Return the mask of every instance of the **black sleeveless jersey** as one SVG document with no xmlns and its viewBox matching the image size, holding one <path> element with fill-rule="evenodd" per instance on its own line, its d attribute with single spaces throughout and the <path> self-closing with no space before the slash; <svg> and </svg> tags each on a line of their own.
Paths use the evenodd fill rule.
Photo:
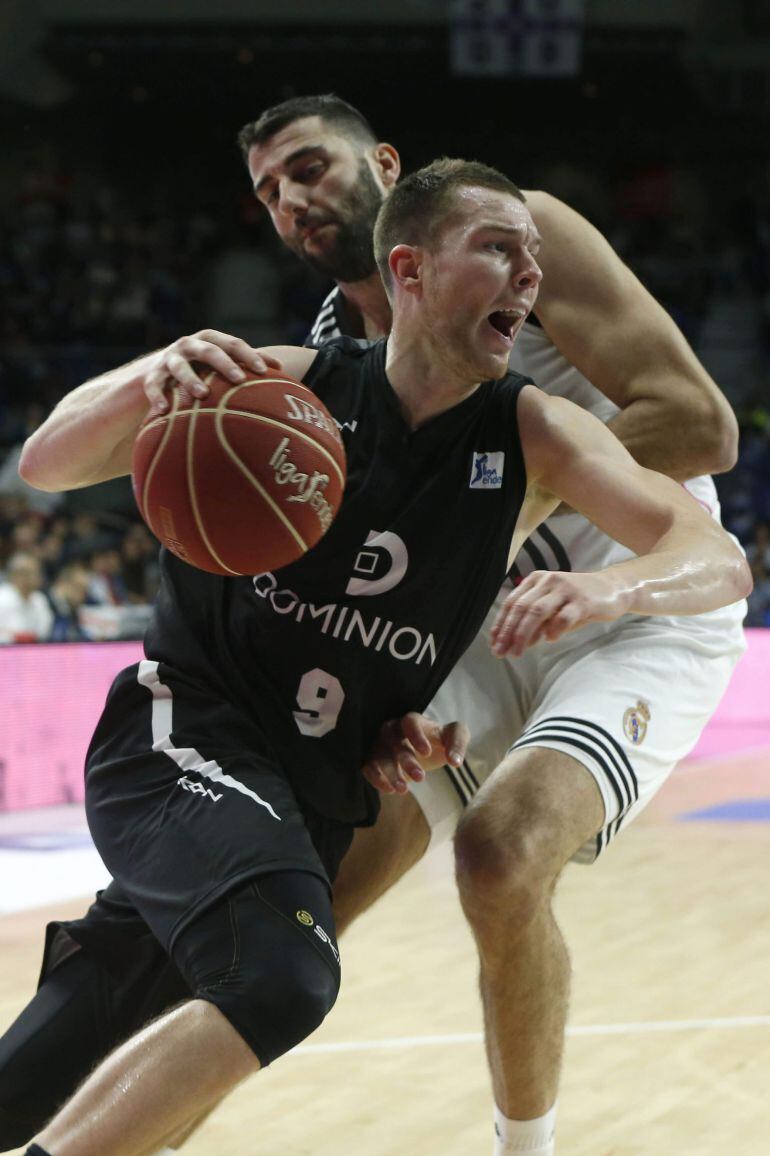
<svg viewBox="0 0 770 1156">
<path fill-rule="evenodd" d="M 161 557 L 162 584 L 155 615 L 144 644 L 147 656 L 171 666 L 179 677 L 235 703 L 248 713 L 281 763 L 298 797 L 322 815 L 348 822 L 368 823 L 376 817 L 378 801 L 360 769 L 382 722 L 412 710 L 423 711 L 477 632 L 505 577 L 510 542 L 525 491 L 526 479 L 516 417 L 518 393 L 527 379 L 511 372 L 501 381 L 486 382 L 460 404 L 410 431 L 385 372 L 386 341 L 364 347 L 343 337 L 321 349 L 304 380 L 326 404 L 342 431 L 348 462 L 347 484 L 339 515 L 320 543 L 300 560 L 276 572 L 241 578 L 218 577 L 195 569 L 163 550 Z"/>
</svg>

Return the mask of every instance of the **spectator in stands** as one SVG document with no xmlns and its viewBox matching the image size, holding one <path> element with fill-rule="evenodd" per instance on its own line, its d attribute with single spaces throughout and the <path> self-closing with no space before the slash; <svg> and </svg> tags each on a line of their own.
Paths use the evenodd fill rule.
<svg viewBox="0 0 770 1156">
<path fill-rule="evenodd" d="M 85 641 L 89 636 L 81 624 L 79 612 L 80 608 L 87 600 L 91 576 L 87 568 L 80 563 L 74 562 L 63 567 L 45 594 L 54 618 L 48 639 L 53 642 Z"/>
<path fill-rule="evenodd" d="M 43 568 L 46 584 L 52 583 L 65 560 L 65 545 L 69 529 L 69 519 L 62 517 L 58 517 L 53 520 L 49 521 L 44 528 L 42 537 L 37 547 L 34 551 L 40 559 Z"/>
<path fill-rule="evenodd" d="M 88 599 L 91 604 L 100 605 L 123 606 L 129 601 L 128 592 L 122 571 L 121 553 L 113 544 L 92 553 L 90 566 L 91 572 L 88 595 Z"/>
<path fill-rule="evenodd" d="M 73 517 L 66 536 L 63 548 L 63 561 L 84 561 L 96 553 L 111 548 L 114 543 L 114 535 L 103 528 L 94 514 L 89 511 L 79 511 Z"/>
<path fill-rule="evenodd" d="M 127 590 L 128 600 L 134 603 L 145 604 L 153 600 L 157 591 L 159 579 L 158 553 L 159 547 L 157 540 L 153 538 L 144 523 L 134 523 L 128 528 L 121 547 L 123 577 Z"/>
<path fill-rule="evenodd" d="M 40 562 L 34 554 L 18 551 L 9 558 L 6 571 L 7 581 L 0 586 L 0 643 L 44 641 L 49 637 L 53 621 L 53 613 L 47 599 L 41 591 L 42 573 Z"/>
<path fill-rule="evenodd" d="M 32 554 L 39 557 L 39 549 L 42 535 L 43 519 L 39 516 L 26 511 L 21 514 L 20 518 L 11 529 L 9 536 L 13 553 L 19 552 Z"/>
</svg>

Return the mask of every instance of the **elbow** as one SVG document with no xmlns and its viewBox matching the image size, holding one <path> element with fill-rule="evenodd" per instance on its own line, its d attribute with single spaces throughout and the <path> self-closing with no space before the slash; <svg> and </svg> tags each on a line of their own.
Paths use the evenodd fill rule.
<svg viewBox="0 0 770 1156">
<path fill-rule="evenodd" d="M 752 593 L 754 585 L 752 570 L 746 558 L 741 553 L 739 566 L 737 567 L 736 584 L 739 590 L 736 600 L 741 599 L 746 599 Z"/>
<path fill-rule="evenodd" d="M 715 432 L 713 452 L 713 463 L 710 470 L 712 474 L 726 473 L 735 467 L 738 459 L 739 437 L 739 428 L 734 413 L 730 410 L 722 421 L 718 423 Z"/>
<path fill-rule="evenodd" d="M 36 489 L 49 492 L 55 492 L 60 488 L 50 484 L 50 480 L 46 479 L 45 472 L 41 467 L 40 454 L 36 452 L 34 438 L 30 438 L 24 444 L 18 466 L 18 472 L 21 479 L 29 485 Z"/>
<path fill-rule="evenodd" d="M 712 406 L 702 412 L 698 425 L 700 433 L 702 463 L 699 473 L 718 474 L 727 472 L 735 467 L 738 457 L 739 430 L 737 421 L 732 409 L 724 399 L 719 397 Z"/>
</svg>

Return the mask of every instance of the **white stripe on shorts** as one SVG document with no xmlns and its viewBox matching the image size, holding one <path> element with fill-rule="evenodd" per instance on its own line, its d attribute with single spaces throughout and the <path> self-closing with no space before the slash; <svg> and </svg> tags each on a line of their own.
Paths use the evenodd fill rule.
<svg viewBox="0 0 770 1156">
<path fill-rule="evenodd" d="M 137 677 L 137 681 L 151 692 L 153 701 L 151 719 L 153 751 L 167 754 L 183 772 L 193 771 L 210 780 L 244 794 L 263 807 L 277 820 L 282 821 L 270 804 L 235 778 L 225 773 L 215 760 L 206 760 L 194 747 L 178 748 L 171 743 L 173 695 L 170 687 L 160 681 L 157 661 L 140 660 Z"/>
</svg>

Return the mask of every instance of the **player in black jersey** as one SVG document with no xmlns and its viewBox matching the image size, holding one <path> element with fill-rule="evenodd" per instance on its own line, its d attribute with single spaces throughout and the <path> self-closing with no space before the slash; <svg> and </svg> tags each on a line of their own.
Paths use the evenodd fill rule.
<svg viewBox="0 0 770 1156">
<path fill-rule="evenodd" d="M 237 358 L 270 357 L 314 387 L 347 432 L 349 482 L 340 516 L 318 549 L 279 574 L 228 580 L 198 573 L 165 555 L 162 594 L 143 662 L 117 678 L 87 756 L 87 808 L 95 841 L 137 912 L 177 965 L 193 998 L 137 1035 L 104 1062 L 40 1135 L 33 1150 L 63 1156 L 100 1152 L 140 1154 L 165 1141 L 241 1079 L 303 1039 L 335 1001 L 339 975 L 328 883 L 357 823 L 367 822 L 377 805 L 358 772 L 380 723 L 410 707 L 420 711 L 478 627 L 507 569 L 508 554 L 561 499 L 569 502 L 641 556 L 597 574 L 531 576 L 508 598 L 493 635 L 496 653 L 520 653 L 535 640 L 631 611 L 641 614 L 695 613 L 741 598 L 750 584 L 748 568 L 730 540 L 675 484 L 638 466 L 601 424 L 561 399 L 549 399 L 506 368 L 510 348 L 537 292 L 536 229 L 514 185 L 484 166 L 440 161 L 401 184 L 377 218 L 376 250 L 395 313 L 390 341 L 365 349 L 343 342 L 323 352 L 278 348 L 259 356 L 234 339 L 224 343 Z M 135 433 L 145 414 L 147 379 L 170 354 L 164 350 L 88 383 L 69 395 L 25 446 L 22 476 L 44 489 L 66 489 L 126 473 Z M 356 566 L 362 545 L 379 546 L 390 561 L 373 579 Z M 175 354 L 208 354 L 209 333 L 176 344 Z M 104 964 L 120 973 L 119 952 Z"/>
</svg>

